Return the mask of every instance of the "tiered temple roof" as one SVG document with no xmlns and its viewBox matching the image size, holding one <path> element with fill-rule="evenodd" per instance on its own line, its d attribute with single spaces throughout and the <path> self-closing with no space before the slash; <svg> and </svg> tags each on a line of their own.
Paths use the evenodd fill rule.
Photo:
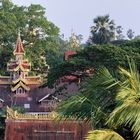
<svg viewBox="0 0 140 140">
<path fill-rule="evenodd" d="M 10 73 L 10 76 L 0 76 L 0 99 L 5 102 L 3 102 L 3 106 L 13 106 L 13 105 L 22 107 L 28 112 L 48 112 L 53 110 L 59 101 L 64 99 L 78 91 L 78 88 L 77 83 L 73 83 L 78 80 L 77 79 L 77 75 L 73 75 L 71 74 L 64 77 L 63 76 L 59 83 L 58 87 L 67 86 L 61 92 L 61 94 L 57 94 L 56 88 L 52 89 L 47 88 L 49 87 L 41 88 L 37 88 L 41 85 L 42 81 L 40 77 L 41 76 L 29 76 L 28 74 L 31 70 L 31 65 L 27 59 L 25 57 L 25 51 L 22 44 L 20 36 L 20 34 L 18 34 L 17 44 L 13 52 L 15 58 L 14 60 L 10 60 L 8 64 L 7 65 L 7 69 Z M 69 55 L 72 55 L 77 53 L 73 51 L 70 52 L 66 53 L 65 54 L 65 60 L 67 60 Z M 67 89 L 67 94 L 66 92 Z"/>
<path fill-rule="evenodd" d="M 30 89 L 26 84 L 20 81 L 21 82 L 16 83 L 16 85 L 15 86 L 11 88 L 12 92 L 16 91 L 19 87 L 21 87 L 27 91 L 31 90 Z"/>
<path fill-rule="evenodd" d="M 16 46 L 13 52 L 14 56 L 15 54 L 16 59 L 14 60 L 10 60 L 8 64 L 7 65 L 7 71 L 11 72 L 10 73 L 10 76 L 0 76 L 0 85 L 11 85 L 11 91 L 14 92 L 20 88 L 21 88 L 26 91 L 29 91 L 30 89 L 30 85 L 39 85 L 43 82 L 42 81 L 40 76 L 28 76 L 28 72 L 31 71 L 31 63 L 29 63 L 28 59 L 24 59 L 25 51 L 23 47 L 20 35 L 20 33 L 18 33 L 18 37 Z"/>
</svg>

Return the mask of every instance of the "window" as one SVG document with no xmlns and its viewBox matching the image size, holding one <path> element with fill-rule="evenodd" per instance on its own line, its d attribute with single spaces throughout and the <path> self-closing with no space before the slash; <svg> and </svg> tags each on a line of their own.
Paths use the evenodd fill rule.
<svg viewBox="0 0 140 140">
<path fill-rule="evenodd" d="M 19 89 L 18 87 L 17 93 L 21 94 L 24 93 L 24 89 L 20 87 Z"/>
<path fill-rule="evenodd" d="M 27 109 L 31 108 L 30 107 L 30 104 L 24 104 L 24 108 Z"/>
</svg>

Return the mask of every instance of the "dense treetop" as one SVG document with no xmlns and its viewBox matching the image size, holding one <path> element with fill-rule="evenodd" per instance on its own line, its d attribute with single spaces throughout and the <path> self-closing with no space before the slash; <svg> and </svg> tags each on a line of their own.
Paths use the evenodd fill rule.
<svg viewBox="0 0 140 140">
<path fill-rule="evenodd" d="M 51 67 L 59 62 L 63 60 L 63 53 L 65 49 L 63 48 L 66 46 L 64 41 L 59 37 L 59 29 L 56 25 L 49 21 L 48 21 L 46 16 L 45 15 L 45 8 L 40 5 L 35 5 L 33 4 L 27 7 L 28 6 L 18 6 L 14 4 L 9 0 L 1 0 L 0 11 L 0 33 L 1 31 L 0 38 L 0 72 L 1 74 L 5 74 L 6 65 L 9 59 L 13 56 L 12 53 L 14 46 L 15 48 L 17 37 L 17 33 L 19 29 L 20 29 L 22 41 L 23 41 L 23 46 L 25 47 L 27 58 L 29 58 L 32 64 L 33 70 L 35 72 L 44 73 L 47 69 L 47 63 Z"/>
<path fill-rule="evenodd" d="M 127 62 L 127 57 L 133 58 L 139 67 L 140 67 L 140 40 L 134 40 L 136 39 L 129 41 L 114 42 L 110 44 L 102 45 L 91 45 L 84 48 L 84 49 L 77 52 L 77 55 L 71 57 L 69 60 L 62 63 L 55 68 L 50 71 L 48 79 L 48 85 L 52 85 L 58 78 L 67 74 L 71 74 L 68 72 L 73 72 L 79 70 L 83 71 L 82 70 L 87 68 L 92 67 L 96 70 L 100 67 L 104 66 L 108 68 L 110 70 L 115 71 L 118 67 L 119 66 L 127 67 L 128 66 L 126 62 Z"/>
</svg>

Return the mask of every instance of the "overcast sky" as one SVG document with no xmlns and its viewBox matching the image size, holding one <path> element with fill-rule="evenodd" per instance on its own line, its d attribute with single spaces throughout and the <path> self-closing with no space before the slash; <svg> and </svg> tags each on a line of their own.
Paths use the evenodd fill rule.
<svg viewBox="0 0 140 140">
<path fill-rule="evenodd" d="M 91 25 L 93 25 L 93 20 L 96 16 L 101 15 L 109 14 L 111 18 L 115 21 L 116 25 L 121 25 L 124 29 L 124 33 L 126 36 L 126 31 L 131 28 L 135 31 L 135 35 L 136 35 L 140 34 L 140 15 L 139 17 L 140 11 L 140 0 L 12 0 L 13 3 L 20 5 L 25 5 L 29 6 L 31 3 L 34 4 L 40 4 L 44 7 L 46 8 L 46 14 L 47 18 L 60 28 L 61 33 L 65 33 L 65 38 L 67 38 L 70 36 L 72 28 L 76 34 L 82 34 L 84 38 L 84 41 L 86 41 L 89 35 L 89 30 Z"/>
</svg>

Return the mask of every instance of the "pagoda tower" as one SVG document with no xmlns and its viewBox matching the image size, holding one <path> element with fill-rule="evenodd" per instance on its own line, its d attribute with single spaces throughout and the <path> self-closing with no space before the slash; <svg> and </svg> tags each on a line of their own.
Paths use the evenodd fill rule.
<svg viewBox="0 0 140 140">
<path fill-rule="evenodd" d="M 31 65 L 28 60 L 29 59 L 25 59 L 25 51 L 23 47 L 20 35 L 20 33 L 18 33 L 18 37 L 16 46 L 13 52 L 14 56 L 15 56 L 15 60 L 10 60 L 10 61 L 7 65 L 7 69 L 10 73 L 11 89 L 12 92 L 18 94 L 23 94 L 27 93 L 30 89 L 30 85 L 34 85 L 37 84 L 37 85 L 41 83 L 41 78 L 39 76 L 35 76 L 29 77 L 28 74 L 31 70 Z"/>
</svg>

